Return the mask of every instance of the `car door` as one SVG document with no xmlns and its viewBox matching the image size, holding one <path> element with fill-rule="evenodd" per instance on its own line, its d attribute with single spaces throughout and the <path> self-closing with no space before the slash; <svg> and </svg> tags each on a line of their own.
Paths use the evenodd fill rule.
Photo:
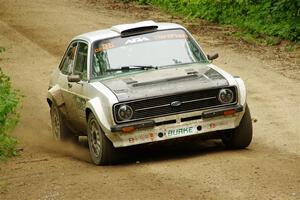
<svg viewBox="0 0 300 200">
<path fill-rule="evenodd" d="M 60 91 L 63 99 L 64 104 L 60 108 L 61 111 L 67 121 L 69 121 L 69 114 L 68 110 L 70 110 L 70 99 L 68 81 L 68 77 L 72 72 L 75 58 L 75 54 L 77 47 L 77 42 L 72 42 L 69 46 L 61 62 L 59 67 L 60 71 L 57 79 L 57 83 L 60 87 Z"/>
<path fill-rule="evenodd" d="M 87 93 L 87 68 L 88 50 L 88 46 L 87 42 L 79 41 L 77 46 L 74 63 L 72 73 L 72 75 L 79 75 L 80 77 L 80 81 L 76 83 L 77 82 L 68 82 L 69 102 L 70 106 L 68 107 L 68 111 L 72 125 L 76 130 L 79 134 L 84 134 L 86 130 L 86 118 L 85 111 L 86 101 L 88 100 Z"/>
</svg>

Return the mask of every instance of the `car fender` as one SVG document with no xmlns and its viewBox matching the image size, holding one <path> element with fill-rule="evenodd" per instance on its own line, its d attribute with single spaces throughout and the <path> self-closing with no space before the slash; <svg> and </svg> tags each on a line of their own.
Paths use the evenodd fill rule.
<svg viewBox="0 0 300 200">
<path fill-rule="evenodd" d="M 60 87 L 57 85 L 56 85 L 52 87 L 48 90 L 47 98 L 48 104 L 50 99 L 51 102 L 55 102 L 55 104 L 59 107 L 63 105 L 64 103 L 64 102 L 61 92 Z"/>
<path fill-rule="evenodd" d="M 243 80 L 239 77 L 235 77 L 235 78 L 237 85 L 239 97 L 239 103 L 243 106 L 245 107 L 246 105 L 247 94 L 245 85 Z"/>
<path fill-rule="evenodd" d="M 61 87 L 60 89 L 59 85 L 56 85 L 52 87 L 48 90 L 47 99 L 47 101 L 50 107 L 53 101 L 57 106 L 64 116 L 66 116 L 67 112 L 65 107 L 65 103 L 63 97 L 61 93 Z"/>
<path fill-rule="evenodd" d="M 236 118 L 235 125 L 236 127 L 239 126 L 240 123 L 243 116 L 245 112 L 246 104 L 247 106 L 246 97 L 247 99 L 246 88 L 244 82 L 240 77 L 233 77 L 235 78 L 238 91 L 238 100 L 239 104 L 243 106 L 244 109 L 243 110 L 240 114 L 238 118 Z"/>
<path fill-rule="evenodd" d="M 88 109 L 92 111 L 92 112 L 96 118 L 96 119 L 104 132 L 106 133 L 110 132 L 110 127 L 111 121 L 109 117 L 106 117 L 111 115 L 111 113 L 108 113 L 108 109 L 104 106 L 99 97 L 95 97 L 95 98 L 89 100 L 86 104 L 86 112 Z"/>
</svg>

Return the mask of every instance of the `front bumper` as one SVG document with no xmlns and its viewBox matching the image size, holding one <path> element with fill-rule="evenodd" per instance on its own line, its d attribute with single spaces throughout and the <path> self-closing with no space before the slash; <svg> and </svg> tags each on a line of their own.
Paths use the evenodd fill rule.
<svg viewBox="0 0 300 200">
<path fill-rule="evenodd" d="M 234 106 L 205 111 L 201 111 L 190 113 L 182 114 L 157 120 L 158 119 L 132 123 L 131 124 L 117 125 L 111 127 L 111 132 L 106 134 L 112 142 L 115 147 L 123 147 L 147 143 L 172 139 L 190 136 L 195 135 L 199 135 L 204 133 L 217 131 L 221 130 L 232 129 L 238 126 L 242 117 L 244 113 L 243 107 L 239 105 Z M 127 132 L 121 131 L 128 127 L 132 127 L 132 132 Z"/>
</svg>

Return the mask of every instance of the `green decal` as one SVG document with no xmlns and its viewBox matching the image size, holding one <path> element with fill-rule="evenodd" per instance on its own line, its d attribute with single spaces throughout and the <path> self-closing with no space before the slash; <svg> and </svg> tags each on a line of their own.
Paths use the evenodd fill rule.
<svg viewBox="0 0 300 200">
<path fill-rule="evenodd" d="M 193 127 L 184 127 L 186 128 L 181 128 L 168 130 L 167 134 L 170 138 L 172 136 L 187 135 L 193 133 Z"/>
</svg>

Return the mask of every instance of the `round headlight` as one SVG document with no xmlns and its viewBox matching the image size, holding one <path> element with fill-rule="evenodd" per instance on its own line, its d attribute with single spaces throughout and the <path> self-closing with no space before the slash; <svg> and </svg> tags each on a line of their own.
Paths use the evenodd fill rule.
<svg viewBox="0 0 300 200">
<path fill-rule="evenodd" d="M 131 119 L 133 114 L 133 110 L 130 106 L 126 105 L 121 105 L 118 110 L 118 117 L 122 120 L 127 120 Z"/>
<path fill-rule="evenodd" d="M 221 103 L 225 104 L 228 103 L 232 103 L 232 102 L 234 98 L 234 96 L 232 90 L 228 89 L 221 89 L 219 92 L 218 99 Z"/>
</svg>

